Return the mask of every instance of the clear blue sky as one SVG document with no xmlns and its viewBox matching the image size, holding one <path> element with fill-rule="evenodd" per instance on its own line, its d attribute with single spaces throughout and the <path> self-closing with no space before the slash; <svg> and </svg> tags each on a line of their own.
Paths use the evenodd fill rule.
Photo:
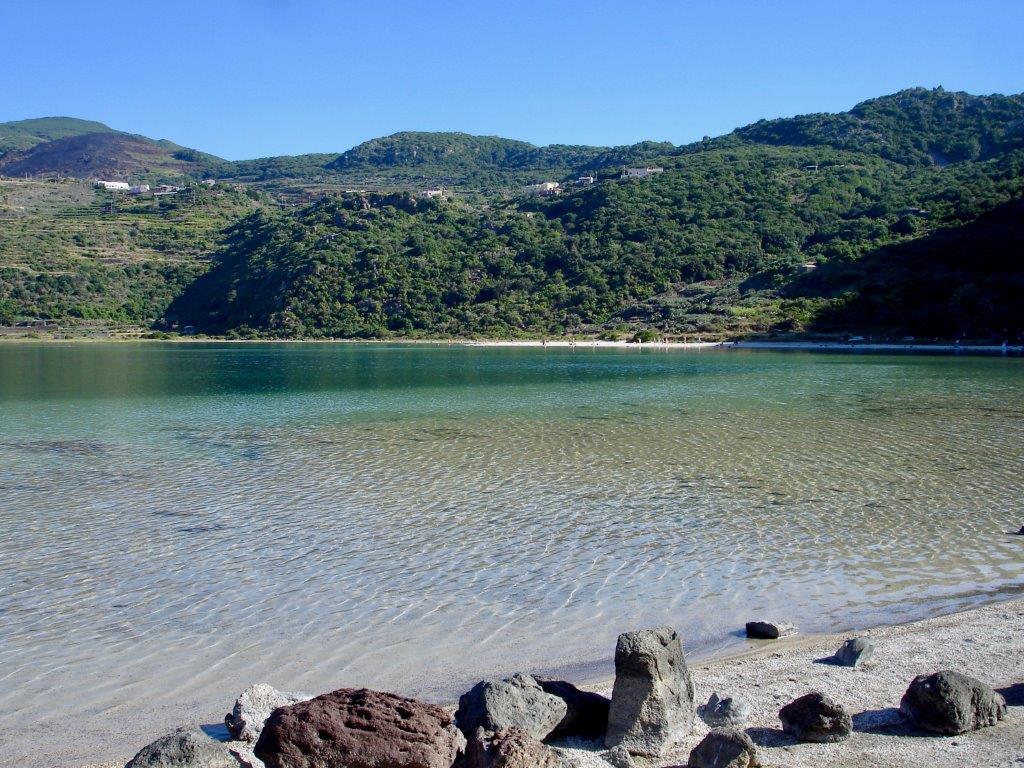
<svg viewBox="0 0 1024 768">
<path fill-rule="evenodd" d="M 1024 0 L 919 0 L 693 2 L 534 0 L 427 2 L 420 0 L 178 0 L 158 3 L 147 0 L 10 0 L 0 3 L 0 121 L 51 115 L 68 115 L 99 120 L 120 129 L 175 141 L 233 159 L 278 154 L 344 150 L 363 140 L 401 130 L 458 130 L 545 143 L 625 144 L 648 138 L 681 143 L 725 132 L 761 118 L 846 109 L 861 100 L 916 85 L 984 93 L 1024 91 Z"/>
</svg>

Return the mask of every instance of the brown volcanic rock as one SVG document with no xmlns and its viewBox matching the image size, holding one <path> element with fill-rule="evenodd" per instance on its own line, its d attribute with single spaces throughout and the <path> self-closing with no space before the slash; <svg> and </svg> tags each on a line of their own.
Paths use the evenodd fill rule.
<svg viewBox="0 0 1024 768">
<path fill-rule="evenodd" d="M 465 762 L 460 768 L 564 768 L 565 764 L 554 750 L 537 740 L 521 729 L 512 727 L 492 733 L 485 732 L 483 728 L 477 728 L 467 746 Z"/>
<path fill-rule="evenodd" d="M 276 709 L 267 721 L 254 750 L 269 768 L 449 768 L 465 748 L 465 739 L 455 726 L 452 715 L 441 707 L 387 693 L 364 689 L 340 689 L 303 702 Z"/>
</svg>

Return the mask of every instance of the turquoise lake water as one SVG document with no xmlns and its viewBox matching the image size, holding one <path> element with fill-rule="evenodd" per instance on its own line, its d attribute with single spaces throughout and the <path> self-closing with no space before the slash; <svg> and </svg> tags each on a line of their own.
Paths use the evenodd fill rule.
<svg viewBox="0 0 1024 768">
<path fill-rule="evenodd" d="M 15 344 L 0 347 L 0 734 L 73 716 L 100 729 L 103 715 L 119 708 L 156 718 L 159 711 L 224 711 L 237 691 L 257 680 L 314 692 L 344 685 L 369 685 L 446 701 L 475 678 L 524 670 L 560 670 L 583 677 L 605 674 L 618 632 L 663 623 L 679 628 L 688 652 L 706 654 L 744 646 L 736 632 L 748 618 L 779 617 L 810 631 L 838 630 L 924 616 L 1019 593 L 1024 582 L 1024 546 L 1006 532 L 1024 523 L 1024 359 L 615 349 L 516 349 L 374 344 Z M 56 707 L 50 693 L 59 686 L 81 693 Z"/>
</svg>

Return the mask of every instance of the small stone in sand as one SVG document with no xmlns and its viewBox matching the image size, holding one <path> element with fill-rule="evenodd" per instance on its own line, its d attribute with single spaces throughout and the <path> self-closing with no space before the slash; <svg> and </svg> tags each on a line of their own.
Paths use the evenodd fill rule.
<svg viewBox="0 0 1024 768">
<path fill-rule="evenodd" d="M 689 768 L 756 768 L 760 766 L 755 745 L 749 736 L 741 730 L 733 728 L 714 729 L 691 751 L 688 761 Z"/>
<path fill-rule="evenodd" d="M 778 639 L 784 636 L 790 635 L 795 633 L 795 628 L 792 624 L 761 621 L 746 622 L 745 628 L 747 637 L 754 639 Z"/>
<path fill-rule="evenodd" d="M 519 728 L 507 728 L 494 733 L 485 732 L 483 728 L 477 728 L 467 743 L 465 759 L 461 764 L 464 768 L 564 768 L 564 763 L 556 751 L 533 738 Z"/>
<path fill-rule="evenodd" d="M 785 732 L 802 741 L 822 743 L 831 743 L 845 740 L 852 732 L 852 717 L 840 704 L 821 693 L 816 691 L 798 698 L 782 708 L 778 714 Z"/>
<path fill-rule="evenodd" d="M 850 667 L 855 667 L 862 663 L 870 659 L 874 651 L 874 646 L 872 642 L 865 638 L 853 638 L 845 641 L 844 645 L 838 649 L 832 660 L 836 665 Z"/>
<path fill-rule="evenodd" d="M 238 762 L 223 744 L 214 740 L 201 731 L 195 730 L 180 729 L 158 739 L 140 750 L 124 768 L 238 768 Z"/>
<path fill-rule="evenodd" d="M 698 708 L 698 714 L 705 723 L 711 728 L 739 726 L 745 723 L 751 712 L 751 705 L 744 699 L 731 697 L 719 698 L 717 692 L 713 692 L 707 703 Z"/>
</svg>

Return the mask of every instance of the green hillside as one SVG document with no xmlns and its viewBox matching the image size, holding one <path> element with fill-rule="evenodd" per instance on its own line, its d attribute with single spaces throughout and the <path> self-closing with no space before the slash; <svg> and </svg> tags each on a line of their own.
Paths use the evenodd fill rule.
<svg viewBox="0 0 1024 768">
<path fill-rule="evenodd" d="M 40 143 L 68 137 L 94 133 L 117 133 L 113 129 L 99 122 L 69 117 L 47 117 L 0 123 L 0 156 L 10 150 L 23 150 L 28 149 Z"/>
<path fill-rule="evenodd" d="M 0 326 L 29 318 L 56 318 L 65 324 L 102 320 L 146 326 L 159 318 L 167 304 L 208 267 L 206 259 L 217 246 L 225 228 L 260 205 L 249 194 L 228 188 L 192 187 L 179 194 L 160 198 L 133 198 L 99 191 L 87 182 L 0 180 Z"/>
<path fill-rule="evenodd" d="M 849 112 L 759 122 L 724 136 L 680 147 L 650 142 L 619 148 L 548 146 L 466 134 L 402 133 L 362 144 L 345 153 L 224 163 L 219 172 L 243 181 L 242 188 L 218 187 L 216 197 L 193 191 L 194 206 L 212 221 L 200 239 L 181 221 L 165 216 L 163 260 L 127 220 L 118 231 L 124 259 L 113 281 L 93 279 L 97 255 L 39 262 L 54 237 L 65 247 L 79 235 L 58 214 L 36 211 L 37 227 L 8 228 L 0 241 L 0 305 L 6 318 L 115 316 L 170 329 L 188 324 L 209 333 L 276 337 L 627 334 L 650 328 L 673 336 L 862 331 L 943 335 L 1014 336 L 1024 328 L 1004 286 L 1017 286 L 1020 201 L 1024 196 L 1024 98 L 914 89 L 862 103 Z M 522 183 L 544 179 L 570 180 L 586 170 L 599 180 L 548 199 L 519 194 Z M 660 164 L 665 172 L 642 179 L 619 179 L 623 165 Z M 459 192 L 453 199 L 423 199 L 416 191 L 440 181 Z M 221 161 L 197 154 L 174 158 L 204 170 Z M 103 216 L 85 211 L 84 230 Z M 329 193 L 347 188 L 384 191 Z M 23 215 L 8 203 L 8 217 Z"/>
<path fill-rule="evenodd" d="M 350 195 L 324 201 L 289 215 L 252 217 L 235 229 L 213 268 L 171 305 L 167 319 L 219 333 L 326 336 L 562 334 L 656 327 L 673 334 L 838 328 L 825 315 L 849 304 L 868 283 L 850 278 L 846 288 L 823 284 L 819 291 L 791 289 L 809 269 L 859 271 L 895 247 L 973 222 L 981 214 L 1024 196 L 1024 151 L 1004 139 L 1024 113 L 1020 99 L 1008 99 L 1000 110 L 974 109 L 973 97 L 959 94 L 944 109 L 971 109 L 970 136 L 989 137 L 987 159 L 939 165 L 915 154 L 896 161 L 870 143 L 867 152 L 836 148 L 823 141 L 792 146 L 747 139 L 747 130 L 664 157 L 665 173 L 644 179 L 609 180 L 551 200 L 528 199 L 486 206 L 418 200 L 406 195 Z M 934 92 L 913 92 L 890 101 L 905 105 L 905 142 L 926 152 L 948 132 L 942 120 L 920 121 L 918 99 L 931 106 Z M 792 134 L 830 135 L 833 117 L 799 118 Z M 1002 333 L 988 323 L 959 323 L 958 333 Z M 876 125 L 859 119 L 872 136 L 880 133 Z M 841 135 L 831 143 L 850 147 L 850 138 Z M 979 291 L 992 283 L 979 275 Z M 898 328 L 891 316 L 883 325 Z"/>
</svg>

